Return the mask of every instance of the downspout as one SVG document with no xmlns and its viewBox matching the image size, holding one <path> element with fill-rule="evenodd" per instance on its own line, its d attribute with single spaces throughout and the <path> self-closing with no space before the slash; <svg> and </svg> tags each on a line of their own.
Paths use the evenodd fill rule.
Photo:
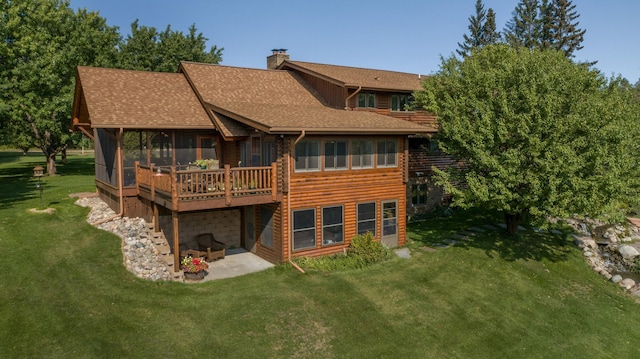
<svg viewBox="0 0 640 359">
<path fill-rule="evenodd" d="M 292 159 L 294 155 L 295 146 L 304 138 L 306 134 L 306 130 L 302 130 L 300 134 L 296 139 L 289 149 L 289 162 L 287 165 L 287 179 L 289 183 L 287 190 L 287 211 L 288 211 L 287 215 L 289 216 L 291 215 L 290 206 L 290 196 L 291 188 L 290 190 L 291 180 L 291 167 Z M 290 237 L 287 254 L 287 261 L 292 265 L 298 270 L 303 273 L 306 273 L 301 268 L 291 261 L 291 257 L 292 237 Z M 289 218 L 289 223 L 292 223 L 291 218 Z"/>
<path fill-rule="evenodd" d="M 119 213 L 107 218 L 94 223 L 92 225 L 96 226 L 110 221 L 114 219 L 122 216 L 124 211 L 123 194 L 123 176 L 124 178 L 123 169 L 122 142 L 123 132 L 123 128 L 120 128 L 118 139 L 116 155 L 117 156 L 118 176 L 119 200 Z"/>
<path fill-rule="evenodd" d="M 362 89 L 362 86 L 358 86 L 358 89 L 352 94 L 346 98 L 345 103 L 345 110 L 348 110 L 349 108 L 349 100 L 359 93 Z"/>
</svg>

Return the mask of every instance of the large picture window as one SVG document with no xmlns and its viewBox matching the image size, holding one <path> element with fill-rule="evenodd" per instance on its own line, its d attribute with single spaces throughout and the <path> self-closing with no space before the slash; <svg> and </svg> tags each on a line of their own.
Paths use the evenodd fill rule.
<svg viewBox="0 0 640 359">
<path fill-rule="evenodd" d="M 330 245 L 344 242 L 343 227 L 343 206 L 336 206 L 334 207 L 326 207 L 322 209 L 322 237 L 323 245 Z"/>
<path fill-rule="evenodd" d="M 393 140 L 378 140 L 377 157 L 377 167 L 397 167 L 397 141 Z"/>
<path fill-rule="evenodd" d="M 319 152 L 320 145 L 318 141 L 301 141 L 296 145 L 295 150 L 295 171 L 319 171 L 319 160 L 320 150 Z"/>
<path fill-rule="evenodd" d="M 299 210 L 293 211 L 293 223 L 292 244 L 293 250 L 297 250 L 315 247 L 316 243 L 315 213 L 315 209 L 307 209 L 305 210 Z"/>
<path fill-rule="evenodd" d="M 373 154 L 374 150 L 373 141 L 367 140 L 354 140 L 352 143 L 352 169 L 373 168 Z"/>
<path fill-rule="evenodd" d="M 324 166 L 326 171 L 327 170 L 346 169 L 348 166 L 347 162 L 348 148 L 347 141 L 326 141 L 324 144 Z"/>
<path fill-rule="evenodd" d="M 371 202 L 369 203 L 361 203 L 357 205 L 357 234 L 363 234 L 369 232 L 375 237 L 376 233 L 376 202 Z"/>
</svg>

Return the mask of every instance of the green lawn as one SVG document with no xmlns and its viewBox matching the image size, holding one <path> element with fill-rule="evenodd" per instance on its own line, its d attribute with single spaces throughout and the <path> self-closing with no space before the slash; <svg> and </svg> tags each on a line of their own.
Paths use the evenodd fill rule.
<svg viewBox="0 0 640 359">
<path fill-rule="evenodd" d="M 458 246 L 431 252 L 421 249 L 470 226 L 494 221 L 493 217 L 479 212 L 458 213 L 452 217 L 421 222 L 410 227 L 412 259 L 395 259 L 366 269 L 334 273 L 303 274 L 284 266 L 247 276 L 193 285 L 178 283 L 158 283 L 139 280 L 123 268 L 119 238 L 89 226 L 84 219 L 89 209 L 75 206 L 67 194 L 93 190 L 93 157 L 72 155 L 69 164 L 59 166 L 59 176 L 45 178 L 44 204 L 57 210 L 54 215 L 29 213 L 28 209 L 40 206 L 31 168 L 44 162 L 43 156 L 0 152 L 0 254 L 0 357 L 6 358 L 189 358 L 200 357 L 233 358 L 640 358 L 640 303 L 589 269 L 568 239 L 529 233 L 517 241 L 489 231 Z"/>
</svg>

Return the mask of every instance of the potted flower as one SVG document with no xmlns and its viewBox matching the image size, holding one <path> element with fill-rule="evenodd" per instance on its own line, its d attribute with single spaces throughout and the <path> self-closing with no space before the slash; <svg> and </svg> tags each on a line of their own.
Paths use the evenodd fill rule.
<svg viewBox="0 0 640 359">
<path fill-rule="evenodd" d="M 181 268 L 183 271 L 186 279 L 194 279 L 199 280 L 204 278 L 206 274 L 206 270 L 209 267 L 207 263 L 204 258 L 194 258 L 191 256 L 186 256 L 181 262 Z"/>
</svg>

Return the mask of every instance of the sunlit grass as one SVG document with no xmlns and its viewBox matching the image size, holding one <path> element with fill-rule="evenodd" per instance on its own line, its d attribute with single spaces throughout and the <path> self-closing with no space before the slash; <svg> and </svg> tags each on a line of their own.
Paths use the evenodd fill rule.
<svg viewBox="0 0 640 359">
<path fill-rule="evenodd" d="M 40 206 L 31 168 L 44 162 L 42 156 L 0 153 L 0 329 L 0 357 L 19 358 L 191 358 L 196 357 L 243 358 L 639 358 L 640 307 L 633 298 L 589 269 L 569 238 L 528 232 L 515 240 L 494 231 L 484 232 L 452 247 L 431 252 L 423 249 L 466 228 L 497 220 L 480 212 L 458 212 L 452 217 L 416 223 L 409 227 L 411 259 L 397 258 L 362 269 L 304 275 L 285 265 L 265 271 L 241 277 L 198 284 L 150 282 L 136 278 L 123 267 L 120 238 L 87 225 L 85 219 L 88 209 L 74 205 L 68 193 L 94 191 L 92 157 L 72 156 L 68 165 L 59 165 L 60 176 L 44 178 L 45 188 L 43 195 L 44 206 L 56 209 L 54 215 L 29 213 L 28 209 Z"/>
</svg>

